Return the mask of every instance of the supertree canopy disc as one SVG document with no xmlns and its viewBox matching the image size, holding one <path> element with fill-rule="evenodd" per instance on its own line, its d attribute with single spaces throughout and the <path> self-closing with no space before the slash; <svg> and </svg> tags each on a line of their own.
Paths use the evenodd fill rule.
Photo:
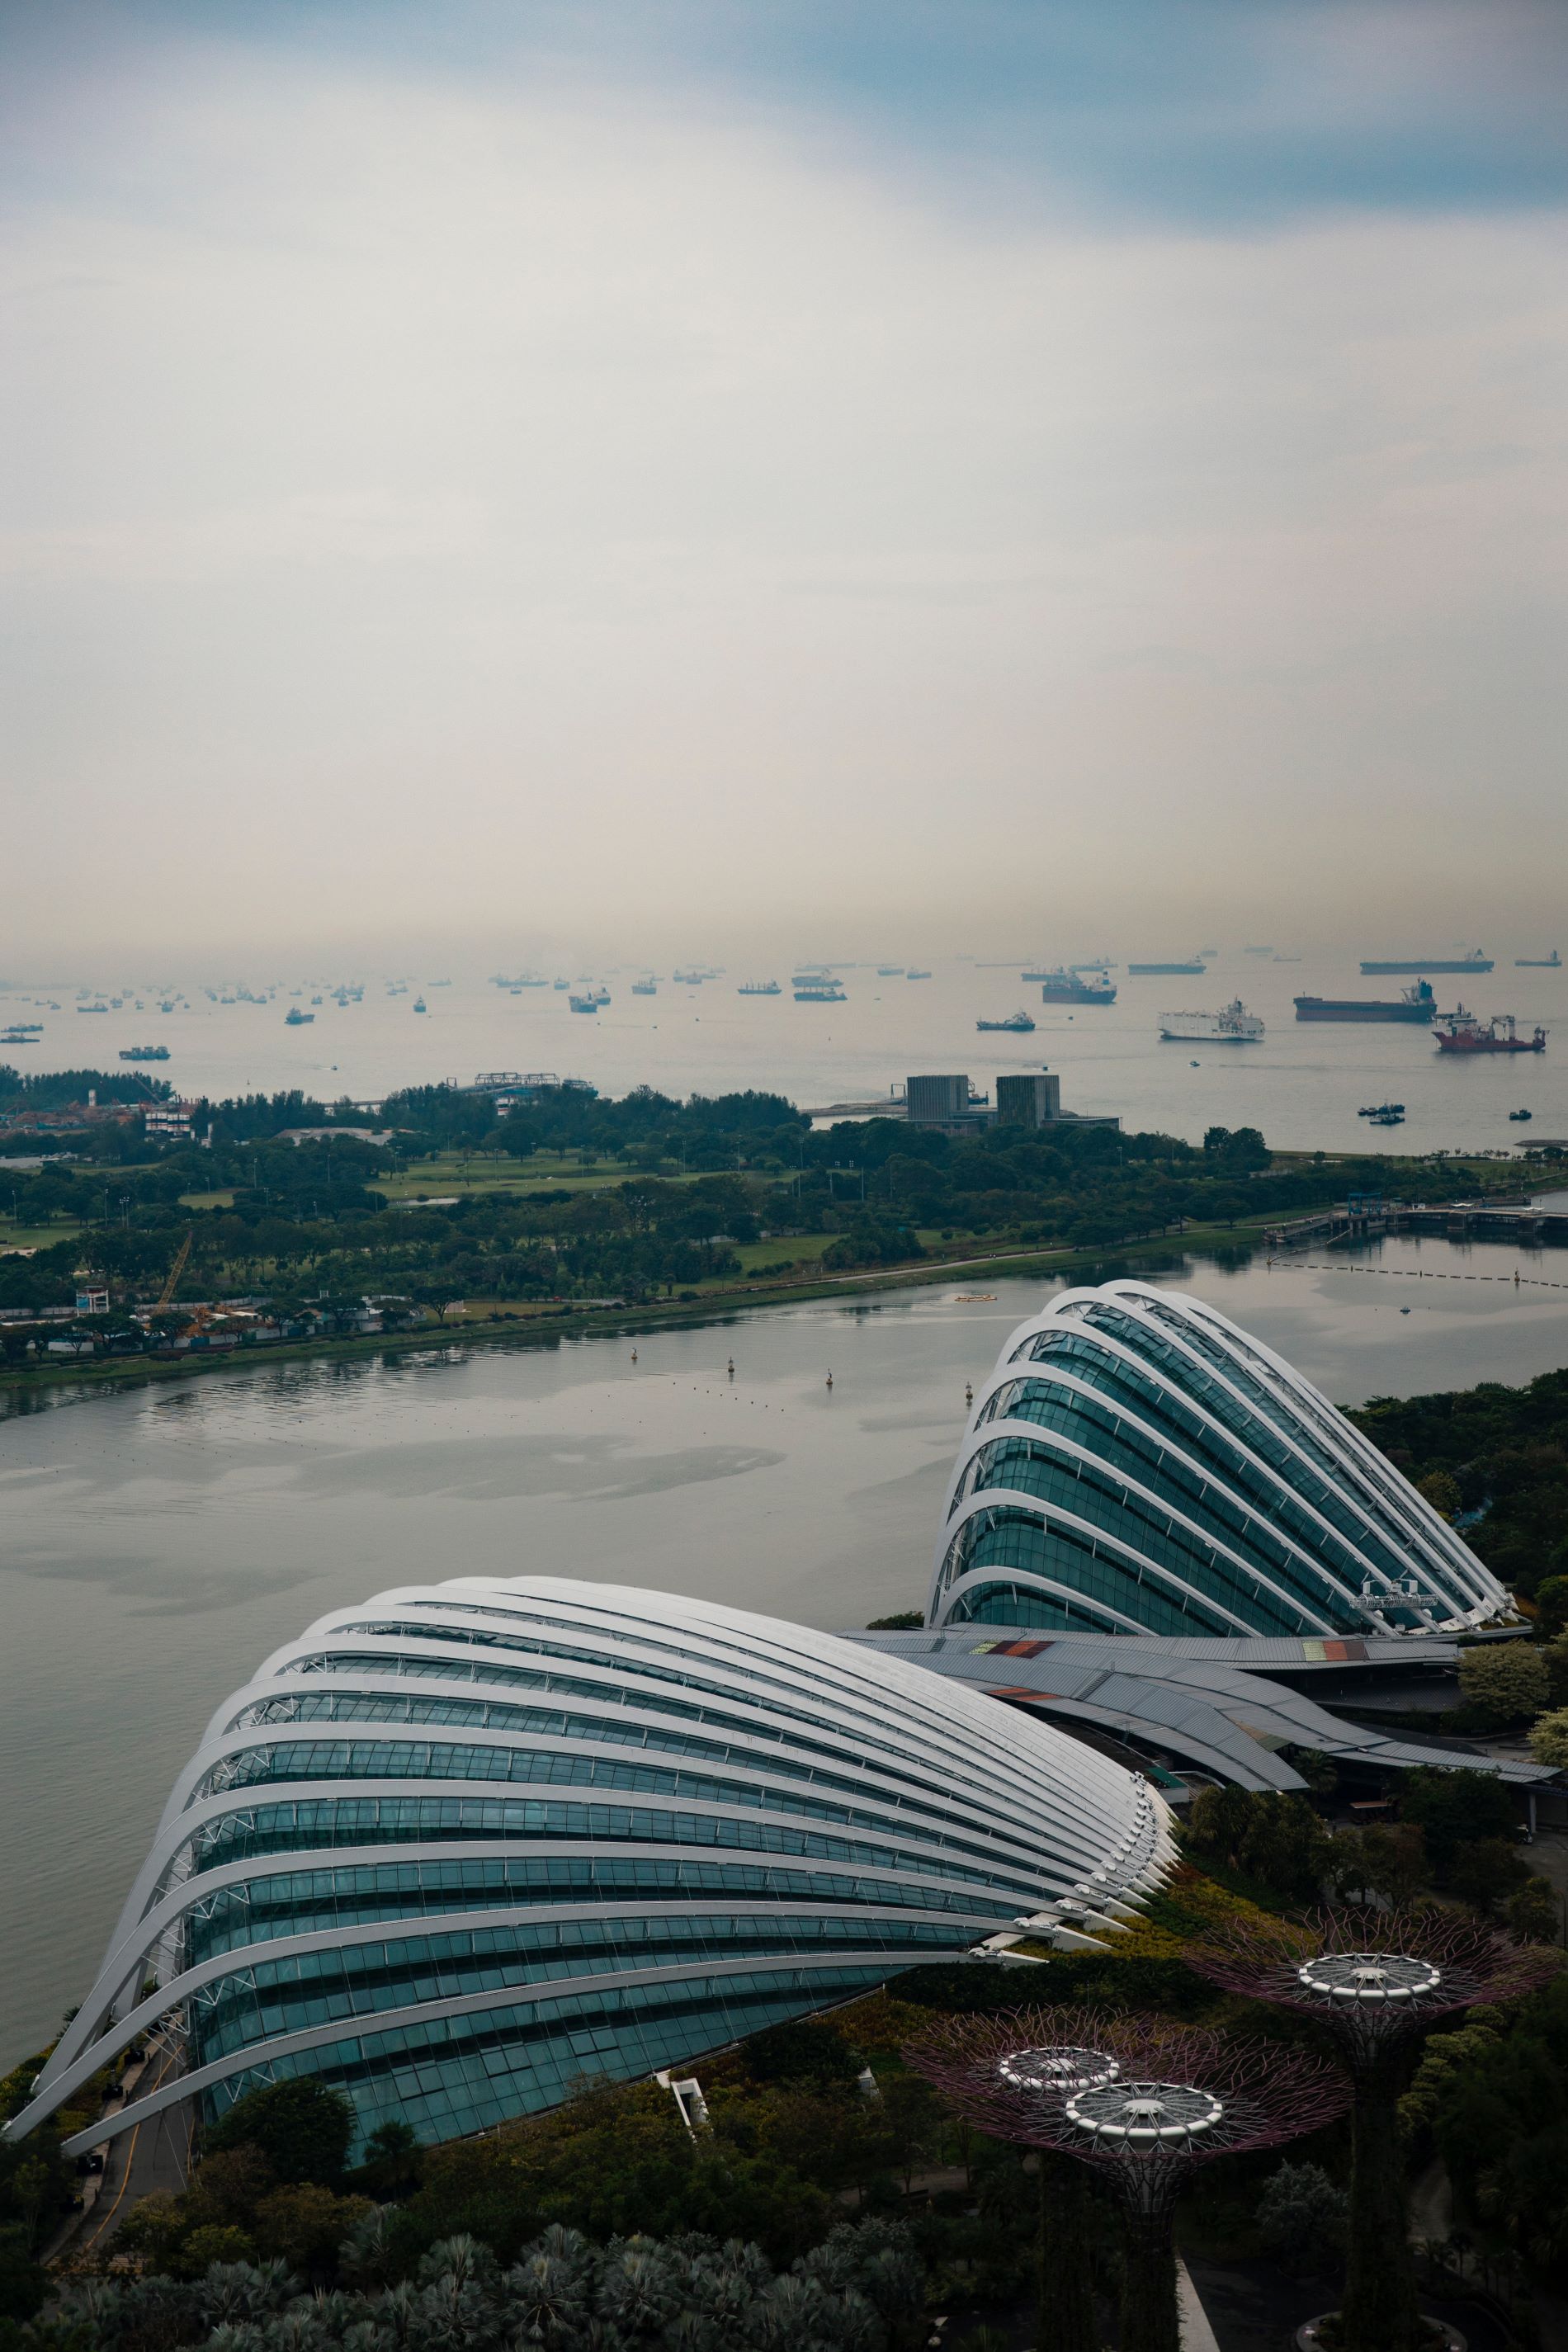
<svg viewBox="0 0 1568 2352">
<path fill-rule="evenodd" d="M 1222 2125 L 1226 2115 L 1224 2103 L 1205 2090 L 1193 2085 L 1169 2083 L 1117 2081 L 1079 2093 L 1067 2100 L 1064 2112 L 1068 2121 L 1108 2147 L 1138 2158 L 1167 2147 L 1191 2147 L 1199 2136 Z"/>
<path fill-rule="evenodd" d="M 1059 2044 L 1008 2051 L 996 2062 L 998 2077 L 1012 2089 L 1062 2096 L 1090 2089 L 1115 2079 L 1121 2071 L 1116 2061 L 1100 2051 L 1086 2046 Z"/>
<path fill-rule="evenodd" d="M 1192 2167 L 1221 2156 L 1275 2146 L 1311 2131 L 1345 2112 L 1349 2085 L 1337 2069 L 1321 2058 L 1148 2017 L 1109 2017 L 1084 2011 L 1055 2010 L 1000 2018 L 948 2020 L 906 2048 L 906 2061 L 948 2095 L 968 2119 L 990 2135 L 1079 2159 L 1110 2177 L 1134 2212 L 1150 2218 L 1167 2213 Z"/>
<path fill-rule="evenodd" d="M 1518 2000 L 1549 1979 L 1563 1966 L 1562 1954 L 1547 1948 L 1519 1946 L 1483 1923 L 1442 1913 L 1354 1911 L 1317 1912 L 1297 1926 L 1273 1921 L 1265 1928 L 1232 1927 L 1184 1954 L 1191 1968 L 1231 1991 L 1312 2013 L 1335 2032 L 1358 2067 L 1373 2065 L 1395 2042 L 1457 2010 Z"/>
</svg>

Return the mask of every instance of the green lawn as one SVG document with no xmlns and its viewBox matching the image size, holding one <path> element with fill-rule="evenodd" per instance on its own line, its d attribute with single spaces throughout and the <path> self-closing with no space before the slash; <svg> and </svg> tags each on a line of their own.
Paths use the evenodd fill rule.
<svg viewBox="0 0 1568 2352">
<path fill-rule="evenodd" d="M 566 1188 L 587 1191 L 627 1181 L 636 1171 L 617 1160 L 597 1160 L 585 1166 L 576 1155 L 536 1154 L 523 1161 L 506 1155 L 454 1153 L 422 1160 L 399 1171 L 370 1180 L 370 1186 L 391 1201 L 412 1201 L 454 1193 L 465 1196 L 501 1192 L 522 1198 L 542 1191 Z"/>
<path fill-rule="evenodd" d="M 0 1248 L 30 1248 L 53 1245 L 81 1232 L 83 1228 L 76 1220 L 58 1220 L 47 1226 L 18 1223 L 7 1217 L 0 1216 Z"/>
</svg>

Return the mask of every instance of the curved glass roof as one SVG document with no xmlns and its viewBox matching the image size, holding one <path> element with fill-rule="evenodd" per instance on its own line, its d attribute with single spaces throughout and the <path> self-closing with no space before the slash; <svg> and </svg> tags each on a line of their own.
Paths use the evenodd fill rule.
<svg viewBox="0 0 1568 2352">
<path fill-rule="evenodd" d="M 1013 1334 L 976 1401 L 944 1510 L 927 1618 L 933 1626 L 975 1622 L 1095 1632 L 1222 1636 L 1459 1631 L 1510 1615 L 1508 1593 L 1434 1509 L 1329 1401 L 1279 1357 L 1201 1299 L 1124 1280 L 1061 1295 Z"/>
<path fill-rule="evenodd" d="M 426 2141 L 474 2131 L 561 2100 L 584 2074 L 625 2078 L 682 2063 L 765 2025 L 844 2000 L 923 1959 L 957 1959 L 1086 1883 L 1102 1901 L 1125 1900 L 1156 1881 L 1169 1853 L 1163 1806 L 1141 1779 L 1049 1727 L 829 1634 L 673 1596 L 542 1577 L 396 1590 L 319 1621 L 225 1703 L 175 1786 L 97 1979 L 11 2132 L 29 2129 L 129 2041 L 161 2028 L 184 2039 L 184 2072 L 108 2120 L 112 2132 L 193 2095 L 211 2119 L 256 2084 L 310 2073 L 350 2096 L 363 2137 L 396 2118 Z"/>
</svg>

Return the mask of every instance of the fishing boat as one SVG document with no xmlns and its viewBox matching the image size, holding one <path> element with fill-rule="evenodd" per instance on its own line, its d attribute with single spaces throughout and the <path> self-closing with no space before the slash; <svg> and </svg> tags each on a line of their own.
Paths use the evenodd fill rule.
<svg viewBox="0 0 1568 2352">
<path fill-rule="evenodd" d="M 1397 1000 L 1331 1000 L 1311 995 L 1299 995 L 1293 999 L 1297 1022 L 1429 1024 L 1436 1015 L 1436 999 L 1429 982 L 1423 978 L 1401 992 Z"/>
<path fill-rule="evenodd" d="M 1538 1053 L 1544 1052 L 1547 1031 L 1538 1024 L 1529 1037 L 1521 1036 L 1513 1014 L 1494 1015 L 1484 1021 L 1460 1006 L 1434 1034 L 1439 1051 L 1455 1054 Z"/>
<path fill-rule="evenodd" d="M 1179 1012 L 1161 1014 L 1159 1034 L 1164 1040 L 1240 1043 L 1262 1042 L 1266 1025 L 1260 1017 L 1248 1012 L 1238 997 L 1218 1012 Z"/>
<path fill-rule="evenodd" d="M 988 1032 L 1026 1033 L 1034 1031 L 1037 1025 L 1032 1016 L 1026 1011 L 1021 1009 L 1009 1017 L 994 1020 L 978 1019 L 975 1024 L 977 1031 Z"/>
<path fill-rule="evenodd" d="M 775 980 L 771 979 L 765 982 L 749 982 L 741 985 L 736 992 L 743 996 L 773 997 L 782 993 L 780 983 Z"/>
</svg>

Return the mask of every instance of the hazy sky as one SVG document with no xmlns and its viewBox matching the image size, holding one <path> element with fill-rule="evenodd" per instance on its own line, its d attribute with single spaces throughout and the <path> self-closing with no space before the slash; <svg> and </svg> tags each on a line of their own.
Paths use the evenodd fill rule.
<svg viewBox="0 0 1568 2352">
<path fill-rule="evenodd" d="M 1568 16 L 1560 0 L 202 0 L 184 5 L 5 0 L 0 8 L 4 710 L 0 969 L 65 969 L 167 942 L 184 950 L 620 947 L 628 956 L 855 945 L 1164 948 L 1214 936 L 1410 941 L 1555 936 L 1568 909 L 1563 675 Z"/>
</svg>

